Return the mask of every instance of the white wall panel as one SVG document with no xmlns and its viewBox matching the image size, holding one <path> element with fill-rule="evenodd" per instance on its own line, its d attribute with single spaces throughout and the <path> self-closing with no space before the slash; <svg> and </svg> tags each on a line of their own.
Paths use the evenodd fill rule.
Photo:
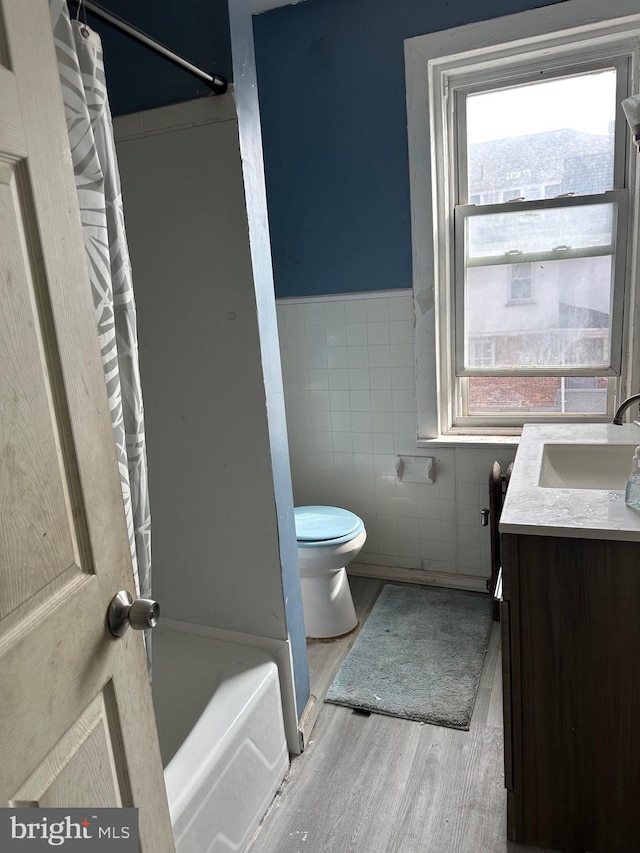
<svg viewBox="0 0 640 853">
<path fill-rule="evenodd" d="M 263 371 L 235 109 L 231 95 L 209 101 L 209 113 L 192 123 L 188 104 L 164 126 L 147 133 L 136 125 L 118 147 L 138 311 L 141 369 L 147 424 L 152 523 L 153 589 L 167 617 L 283 640 L 287 639 Z"/>
</svg>

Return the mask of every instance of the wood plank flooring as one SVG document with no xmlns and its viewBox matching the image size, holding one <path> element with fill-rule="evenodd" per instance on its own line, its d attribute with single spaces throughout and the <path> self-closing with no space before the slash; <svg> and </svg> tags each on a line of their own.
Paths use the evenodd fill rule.
<svg viewBox="0 0 640 853">
<path fill-rule="evenodd" d="M 375 714 L 367 716 L 322 701 L 340 664 L 358 632 L 334 641 L 308 641 L 308 651 L 312 690 L 320 702 L 318 718 L 304 753 L 292 761 L 290 771 L 248 850 L 252 853 L 473 853 L 548 853 L 539 849 L 513 844 L 506 841 L 506 799 L 503 782 L 500 634 L 497 622 L 491 636 L 469 733 Z M 360 623 L 370 610 L 382 586 L 382 581 L 352 576 L 350 583 Z"/>
</svg>

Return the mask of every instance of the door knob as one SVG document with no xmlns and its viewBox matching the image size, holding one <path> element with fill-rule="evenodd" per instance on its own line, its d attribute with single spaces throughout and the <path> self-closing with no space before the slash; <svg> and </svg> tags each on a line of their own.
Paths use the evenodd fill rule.
<svg viewBox="0 0 640 853">
<path fill-rule="evenodd" d="M 134 601 L 130 593 L 125 590 L 121 590 L 114 597 L 109 606 L 107 614 L 107 623 L 112 634 L 117 637 L 122 636 L 130 626 L 135 630 L 143 630 L 155 627 L 159 619 L 160 608 L 158 603 L 150 599 L 139 598 Z"/>
</svg>

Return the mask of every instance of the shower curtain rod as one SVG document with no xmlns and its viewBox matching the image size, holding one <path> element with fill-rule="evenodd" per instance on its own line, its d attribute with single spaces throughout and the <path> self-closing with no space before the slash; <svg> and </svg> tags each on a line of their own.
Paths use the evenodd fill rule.
<svg viewBox="0 0 640 853">
<path fill-rule="evenodd" d="M 91 0 L 70 0 L 76 7 L 80 6 L 115 29 L 158 54 L 194 76 L 204 81 L 216 96 L 227 91 L 228 84 L 226 79 L 218 75 L 212 75 L 202 70 L 118 16 L 106 9 Z"/>
</svg>

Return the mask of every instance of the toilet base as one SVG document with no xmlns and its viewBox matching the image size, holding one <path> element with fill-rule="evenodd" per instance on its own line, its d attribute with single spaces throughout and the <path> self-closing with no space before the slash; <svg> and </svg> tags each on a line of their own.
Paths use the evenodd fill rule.
<svg viewBox="0 0 640 853">
<path fill-rule="evenodd" d="M 305 629 L 307 638 L 322 639 L 336 637 L 348 633 L 358 625 L 345 567 L 335 570 L 331 570 L 319 575 L 307 576 L 301 575 L 301 584 Z"/>
</svg>

